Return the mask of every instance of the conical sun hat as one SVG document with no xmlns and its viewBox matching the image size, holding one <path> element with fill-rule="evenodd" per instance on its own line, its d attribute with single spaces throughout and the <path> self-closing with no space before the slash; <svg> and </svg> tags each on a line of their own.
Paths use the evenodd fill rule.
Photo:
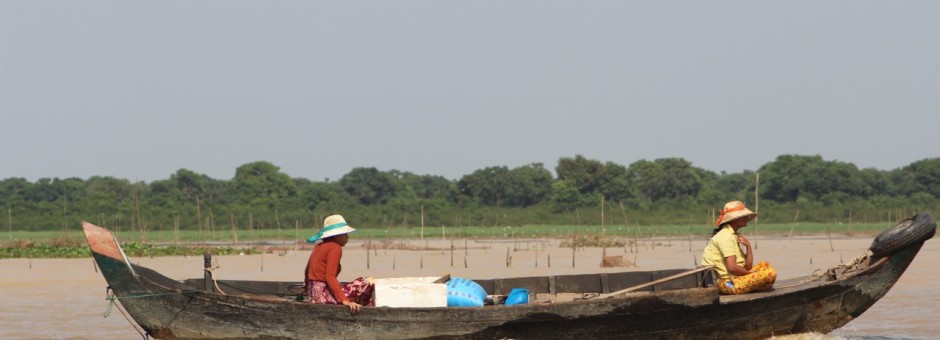
<svg viewBox="0 0 940 340">
<path fill-rule="evenodd" d="M 325 218 L 323 225 L 325 226 L 316 234 L 307 239 L 306 243 L 313 243 L 320 240 L 339 235 L 346 234 L 356 231 L 356 230 L 347 224 L 342 215 L 332 215 Z"/>
<path fill-rule="evenodd" d="M 720 214 L 714 225 L 719 226 L 740 218 L 746 218 L 750 221 L 757 217 L 757 214 L 750 210 L 740 201 L 732 201 L 724 204 L 724 209 L 720 211 Z"/>
</svg>

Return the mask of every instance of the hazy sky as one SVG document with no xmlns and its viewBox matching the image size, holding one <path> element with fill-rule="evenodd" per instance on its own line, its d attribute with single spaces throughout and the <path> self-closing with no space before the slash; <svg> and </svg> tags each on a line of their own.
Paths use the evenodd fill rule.
<svg viewBox="0 0 940 340">
<path fill-rule="evenodd" d="M 626 166 L 635 161 L 679 156 L 708 171 L 751 171 L 783 154 L 820 155 L 825 158 L 888 171 L 940 153 L 940 1 L 826 1 L 751 2 L 677 1 L 42 1 L 0 0 L 0 178 L 87 177 L 98 175 L 145 181 L 165 179 L 182 167 L 218 179 L 232 179 L 238 166 L 263 159 L 293 177 L 336 180 L 357 166 L 458 178 L 487 166 L 518 166 L 540 161 L 552 172 L 559 158 L 578 155 Z"/>
</svg>

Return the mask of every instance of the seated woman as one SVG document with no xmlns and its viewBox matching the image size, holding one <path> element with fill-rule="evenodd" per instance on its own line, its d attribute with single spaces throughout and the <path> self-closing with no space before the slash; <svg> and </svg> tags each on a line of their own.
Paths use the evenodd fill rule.
<svg viewBox="0 0 940 340">
<path fill-rule="evenodd" d="M 308 303 L 341 304 L 348 306 L 351 313 L 357 313 L 362 305 L 371 305 L 374 286 L 370 279 L 358 278 L 350 283 L 340 284 L 337 277 L 341 270 L 342 247 L 348 243 L 348 234 L 356 230 L 349 226 L 341 215 L 331 215 L 324 220 L 324 226 L 317 234 L 309 237 L 307 243 L 321 242 L 314 247 L 309 258 L 305 271 L 305 283 Z"/>
<path fill-rule="evenodd" d="M 749 242 L 743 235 L 738 234 L 738 230 L 745 227 L 747 223 L 757 217 L 757 214 L 745 207 L 744 203 L 736 200 L 725 204 L 716 222 L 712 237 L 705 249 L 702 259 L 703 265 L 713 265 L 719 277 L 717 284 L 719 292 L 726 295 L 743 294 L 753 291 L 772 288 L 777 276 L 776 272 L 765 260 L 753 266 L 753 252 Z M 745 246 L 744 254 L 738 244 Z"/>
</svg>

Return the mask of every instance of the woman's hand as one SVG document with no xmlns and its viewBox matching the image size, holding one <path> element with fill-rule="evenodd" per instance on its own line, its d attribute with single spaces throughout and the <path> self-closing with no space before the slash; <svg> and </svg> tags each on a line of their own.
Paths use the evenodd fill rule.
<svg viewBox="0 0 940 340">
<path fill-rule="evenodd" d="M 358 304 L 349 300 L 345 300 L 341 303 L 349 307 L 351 313 L 354 314 L 358 313 L 360 309 L 361 305 Z"/>
<path fill-rule="evenodd" d="M 745 251 L 745 263 L 744 268 L 750 273 L 753 266 L 753 252 L 750 245 L 749 241 L 743 235 L 737 234 L 737 242 L 745 246 L 746 250 Z"/>
</svg>

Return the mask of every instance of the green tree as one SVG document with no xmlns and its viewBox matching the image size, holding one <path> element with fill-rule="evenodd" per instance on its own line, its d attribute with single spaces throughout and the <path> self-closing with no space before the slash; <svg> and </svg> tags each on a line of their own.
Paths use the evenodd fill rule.
<svg viewBox="0 0 940 340">
<path fill-rule="evenodd" d="M 866 181 L 866 177 L 862 175 L 854 165 L 847 163 L 831 161 L 824 161 L 821 156 L 782 155 L 777 157 L 775 161 L 762 166 L 759 171 L 761 175 L 761 196 L 780 202 L 794 202 L 800 197 L 805 197 L 812 200 L 817 200 L 828 194 L 839 192 L 845 193 L 852 196 L 869 197 L 875 193 Z"/>
<path fill-rule="evenodd" d="M 401 172 L 393 171 L 392 174 L 396 176 L 404 186 L 409 187 L 419 199 L 450 199 L 455 189 L 455 182 L 447 179 L 443 176 L 427 175 L 419 175 L 409 172 Z"/>
<path fill-rule="evenodd" d="M 280 200 L 288 198 L 296 194 L 296 186 L 293 180 L 287 175 L 281 172 L 278 167 L 268 162 L 258 161 L 259 162 L 248 163 L 237 168 L 235 177 L 233 181 L 236 192 L 237 201 L 241 203 L 255 205 L 261 205 L 269 207 L 276 207 Z M 197 190 L 197 187 L 189 186 L 184 186 L 193 190 Z"/>
<path fill-rule="evenodd" d="M 599 192 L 600 185 L 605 175 L 606 167 L 600 161 L 594 160 L 590 160 L 581 155 L 577 155 L 573 158 L 560 158 L 555 169 L 559 180 L 564 180 L 577 189 L 579 193 L 591 195 Z"/>
<path fill-rule="evenodd" d="M 940 158 L 934 158 L 932 159 L 926 159 L 914 162 L 906 166 L 892 172 L 890 176 L 892 180 L 894 194 L 899 195 L 909 196 L 919 192 L 927 193 L 936 198 L 940 196 Z"/>
<path fill-rule="evenodd" d="M 509 169 L 505 166 L 491 166 L 474 172 L 468 175 L 463 176 L 457 183 L 457 189 L 460 196 L 470 198 L 470 200 L 479 204 L 494 206 L 500 206 L 505 196 L 505 187 L 510 181 Z"/>
<path fill-rule="evenodd" d="M 380 171 L 373 167 L 359 167 L 352 170 L 343 176 L 339 181 L 340 186 L 351 196 L 356 199 L 360 203 L 365 205 L 384 204 L 388 202 L 396 195 L 400 188 L 399 180 L 390 173 Z"/>
<path fill-rule="evenodd" d="M 549 197 L 552 188 L 553 176 L 541 163 L 533 163 L 528 165 L 517 167 L 510 170 L 507 175 L 508 178 L 503 189 L 505 199 L 504 204 L 510 207 L 525 207 L 540 203 Z"/>
</svg>

